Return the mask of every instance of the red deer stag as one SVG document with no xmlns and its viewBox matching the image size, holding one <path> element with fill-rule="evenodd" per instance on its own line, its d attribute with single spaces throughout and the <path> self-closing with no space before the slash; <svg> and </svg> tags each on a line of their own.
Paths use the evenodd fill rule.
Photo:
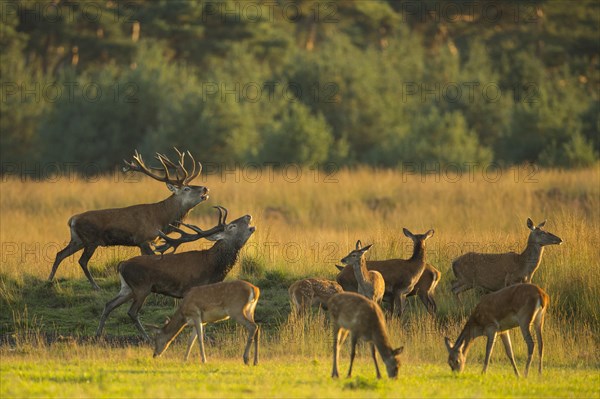
<svg viewBox="0 0 600 399">
<path fill-rule="evenodd" d="M 509 333 L 510 329 L 519 326 L 528 348 L 528 355 L 524 375 L 527 377 L 535 346 L 529 327 L 534 324 L 538 343 L 539 357 L 539 373 L 542 374 L 543 350 L 543 342 L 542 333 L 544 318 L 549 302 L 549 296 L 540 288 L 532 284 L 517 284 L 505 288 L 493 293 L 483 296 L 471 314 L 454 345 L 450 341 L 446 336 L 445 340 L 446 346 L 449 353 L 448 362 L 452 370 L 456 372 L 462 372 L 465 366 L 467 354 L 474 339 L 480 336 L 487 336 L 487 341 L 483 372 L 486 372 L 496 337 L 499 333 L 515 374 L 519 378 L 519 373 L 515 362 Z"/>
<path fill-rule="evenodd" d="M 530 282 L 541 261 L 545 245 L 561 244 L 563 240 L 555 235 L 542 229 L 546 222 L 545 221 L 536 226 L 529 217 L 526 224 L 530 231 L 526 248 L 520 254 L 513 252 L 498 254 L 485 254 L 470 252 L 455 259 L 452 263 L 452 268 L 457 280 L 452 282 L 452 292 L 458 296 L 459 293 L 476 287 L 480 287 L 488 291 L 496 291 L 513 284 Z"/>
<path fill-rule="evenodd" d="M 121 208 L 89 211 L 72 216 L 68 221 L 71 237 L 69 244 L 57 254 L 49 278 L 51 282 L 61 262 L 66 258 L 80 250 L 84 250 L 79 262 L 82 269 L 94 289 L 100 289 L 87 268 L 88 263 L 98 246 L 138 246 L 143 254 L 153 254 L 149 242 L 157 238 L 159 230 L 168 233 L 172 231 L 172 225 L 177 225 L 188 213 L 195 206 L 208 198 L 208 189 L 203 186 L 196 186 L 188 184 L 201 173 L 202 165 L 198 162 L 197 168 L 193 157 L 187 152 L 194 164 L 190 173 L 184 166 L 186 153 L 175 149 L 180 157 L 176 165 L 164 155 L 156 153 L 156 158 L 161 162 L 162 168 L 147 167 L 137 150 L 131 162 L 125 161 L 124 171 L 140 172 L 158 181 L 165 182 L 169 190 L 173 193 L 169 198 L 157 203 L 137 205 Z"/>
<path fill-rule="evenodd" d="M 311 306 L 318 306 L 327 309 L 327 302 L 332 295 L 343 292 L 342 288 L 337 282 L 329 280 L 317 278 L 311 278 L 300 280 L 295 282 L 289 287 L 288 291 L 293 308 L 296 311 L 300 314 L 306 313 Z"/>
<path fill-rule="evenodd" d="M 190 337 L 185 356 L 186 362 L 192 347 L 198 336 L 202 364 L 206 362 L 204 346 L 204 332 L 203 325 L 231 318 L 246 328 L 249 334 L 243 356 L 244 364 L 249 364 L 249 353 L 252 342 L 254 341 L 254 365 L 258 365 L 259 353 L 259 328 L 254 319 L 254 313 L 260 294 L 259 288 L 247 282 L 240 280 L 228 282 L 223 282 L 191 288 L 185 295 L 179 307 L 171 319 L 167 321 L 162 328 L 154 328 L 154 357 L 160 356 L 187 325 L 195 326 L 195 331 Z"/>
<path fill-rule="evenodd" d="M 436 312 L 437 307 L 433 296 L 441 274 L 438 270 L 426 262 L 426 250 L 425 241 L 434 234 L 434 230 L 430 230 L 426 233 L 414 235 L 408 229 L 403 229 L 404 234 L 413 240 L 413 253 L 410 259 L 395 259 L 372 261 L 366 261 L 367 269 L 380 272 L 385 282 L 385 291 L 384 300 L 390 302 L 391 312 L 401 314 L 405 307 L 406 297 L 414 295 L 418 295 L 428 311 L 432 315 Z M 353 269 L 348 266 L 344 267 L 336 266 L 340 271 L 335 280 L 347 291 L 357 291 L 357 284 Z"/>
<path fill-rule="evenodd" d="M 352 251 L 340 261 L 344 264 L 352 267 L 358 287 L 357 292 L 379 304 L 381 303 L 385 290 L 385 282 L 383 277 L 380 272 L 373 270 L 369 270 L 368 271 L 364 254 L 371 248 L 372 244 L 365 247 L 362 247 L 361 241 L 359 239 L 356 244 L 355 250 Z"/>
<path fill-rule="evenodd" d="M 400 364 L 400 357 L 403 347 L 393 349 L 389 341 L 383 313 L 379 305 L 359 294 L 344 292 L 331 297 L 328 303 L 330 317 L 333 327 L 333 365 L 332 378 L 338 378 L 338 366 L 339 350 L 349 332 L 351 336 L 351 346 L 350 365 L 347 377 L 351 377 L 352 367 L 357 344 L 359 337 L 370 343 L 371 354 L 375 365 L 377 378 L 381 378 L 376 356 L 376 347 L 385 364 L 387 372 L 389 378 L 396 378 Z"/>
<path fill-rule="evenodd" d="M 251 215 L 246 215 L 227 224 L 227 212 L 225 208 L 217 207 L 219 211 L 219 222 L 217 226 L 207 231 L 203 231 L 196 226 L 186 225 L 193 228 L 196 234 L 190 234 L 177 229 L 182 237 L 176 239 L 160 234 L 167 243 L 156 250 L 162 252 L 171 247 L 175 247 L 183 242 L 193 241 L 202 237 L 215 242 L 211 249 L 184 252 L 176 254 L 166 254 L 161 256 L 151 255 L 141 255 L 119 263 L 118 269 L 121 282 L 121 288 L 119 294 L 105 305 L 96 334 L 98 338 L 102 333 L 107 318 L 114 309 L 131 300 L 133 301 L 128 313 L 145 339 L 150 340 L 137 315 L 149 294 L 156 293 L 178 298 L 182 298 L 191 287 L 216 283 L 223 281 L 236 262 L 241 249 L 256 229 L 250 225 Z"/>
</svg>

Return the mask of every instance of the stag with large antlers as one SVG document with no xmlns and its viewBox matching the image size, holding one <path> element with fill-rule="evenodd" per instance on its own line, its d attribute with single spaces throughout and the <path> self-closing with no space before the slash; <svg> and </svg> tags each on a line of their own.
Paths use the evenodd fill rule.
<svg viewBox="0 0 600 399">
<path fill-rule="evenodd" d="M 193 225 L 194 234 L 182 232 L 181 238 L 174 238 L 161 234 L 166 243 L 156 249 L 161 253 L 171 248 L 175 248 L 182 243 L 204 238 L 216 242 L 210 249 L 157 256 L 141 255 L 119 263 L 118 269 L 121 282 L 121 288 L 119 294 L 105 305 L 96 335 L 101 336 L 107 317 L 114 309 L 129 301 L 133 301 L 128 313 L 146 340 L 150 339 L 137 316 L 148 295 L 156 293 L 181 299 L 189 289 L 195 286 L 211 284 L 223 281 L 236 262 L 241 249 L 256 229 L 250 225 L 251 215 L 246 215 L 227 224 L 227 209 L 218 206 L 219 214 L 219 224 L 212 229 L 204 231 Z"/>
<path fill-rule="evenodd" d="M 82 269 L 94 289 L 100 289 L 89 272 L 87 264 L 97 248 L 101 246 L 138 246 L 143 254 L 153 254 L 149 242 L 155 240 L 159 231 L 169 234 L 182 221 L 191 209 L 208 198 L 208 188 L 189 184 L 201 173 L 202 167 L 201 162 L 196 163 L 190 152 L 181 152 L 175 148 L 179 157 L 177 164 L 162 154 L 155 154 L 162 167 L 147 167 L 140 153 L 136 151 L 131 162 L 125 161 L 124 171 L 140 172 L 160 182 L 164 182 L 173 194 L 168 198 L 157 203 L 136 205 L 123 208 L 90 211 L 72 216 L 67 223 L 70 228 L 71 238 L 67 246 L 57 253 L 49 278 L 52 281 L 61 262 L 66 258 L 80 250 L 84 250 L 79 262 Z M 184 166 L 186 153 L 191 158 L 193 166 L 189 172 Z"/>
</svg>

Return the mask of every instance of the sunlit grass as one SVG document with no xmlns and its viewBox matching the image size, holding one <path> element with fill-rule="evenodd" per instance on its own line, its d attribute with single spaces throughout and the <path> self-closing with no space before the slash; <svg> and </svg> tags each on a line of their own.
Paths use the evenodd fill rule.
<svg viewBox="0 0 600 399">
<path fill-rule="evenodd" d="M 0 183 L 0 240 L 2 246 L 0 268 L 0 325 L 11 346 L 0 346 L 2 380 L 0 396 L 197 396 L 464 397 L 598 396 L 600 313 L 600 174 L 597 168 L 575 171 L 538 171 L 531 177 L 527 169 L 505 170 L 496 182 L 478 172 L 458 179 L 444 175 L 414 175 L 397 171 L 364 169 L 339 171 L 328 177 L 309 170 L 298 182 L 276 172 L 264 171 L 261 179 L 248 181 L 241 172 L 205 177 L 203 183 L 211 188 L 211 199 L 193 210 L 188 221 L 207 228 L 217 222 L 213 204 L 227 207 L 232 218 L 251 213 L 257 229 L 229 278 L 243 277 L 259 285 L 263 292 L 255 315 L 263 325 L 262 365 L 256 368 L 242 366 L 241 355 L 246 331 L 229 322 L 209 326 L 208 365 L 200 367 L 196 351 L 194 361 L 183 364 L 184 339 L 174 344 L 161 359 L 152 359 L 149 346 L 114 347 L 106 343 L 84 343 L 93 335 L 104 303 L 118 292 L 117 262 L 140 253 L 136 248 L 99 248 L 89 265 L 103 290 L 92 292 L 74 256 L 63 261 L 54 284 L 45 283 L 57 251 L 69 241 L 68 218 L 83 211 L 157 201 L 169 196 L 166 187 L 153 181 L 125 182 L 120 175 L 90 180 L 76 179 L 36 182 L 9 179 Z M 325 313 L 314 313 L 304 320 L 290 317 L 286 286 L 296 278 L 311 276 L 336 277 L 335 264 L 352 249 L 357 239 L 375 244 L 368 258 L 408 257 L 413 247 L 402 234 L 402 226 L 418 233 L 434 227 L 436 234 L 428 243 L 428 260 L 443 273 L 436 294 L 440 317 L 430 319 L 419 302 L 411 300 L 405 318 L 387 322 L 393 344 L 405 345 L 403 370 L 398 381 L 375 381 L 373 367 L 365 349 L 361 349 L 353 379 L 332 382 L 329 378 L 331 333 Z M 500 344 L 495 350 L 488 376 L 480 376 L 485 343 L 478 340 L 470 353 L 465 375 L 453 377 L 447 365 L 443 336 L 455 338 L 479 294 L 466 292 L 461 306 L 450 293 L 451 259 L 470 250 L 489 252 L 522 251 L 529 233 L 524 223 L 528 216 L 538 223 L 548 218 L 547 229 L 563 238 L 564 245 L 548 247 L 534 281 L 549 293 L 551 300 L 545 330 L 546 350 L 544 378 L 534 376 L 526 381 L 514 379 Z M 176 300 L 152 295 L 142 311 L 143 322 L 159 323 L 174 310 Z M 137 336 L 124 306 L 116 310 L 106 325 L 110 336 Z M 526 350 L 520 331 L 514 330 L 512 339 L 519 368 L 523 368 Z M 181 250 L 206 247 L 206 242 L 187 243 Z M 344 375 L 349 359 L 344 351 L 341 370 Z M 48 334 L 58 339 L 58 343 L 46 344 Z"/>
</svg>

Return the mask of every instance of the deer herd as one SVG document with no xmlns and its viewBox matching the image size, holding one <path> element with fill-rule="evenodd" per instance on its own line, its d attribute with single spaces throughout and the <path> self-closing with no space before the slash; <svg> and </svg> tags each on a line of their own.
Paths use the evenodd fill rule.
<svg viewBox="0 0 600 399">
<path fill-rule="evenodd" d="M 179 158 L 175 163 L 163 154 L 155 154 L 161 167 L 148 167 L 137 150 L 131 162 L 125 161 L 124 171 L 139 172 L 166 184 L 173 195 L 158 203 L 136 205 L 124 208 L 89 211 L 71 217 L 68 222 L 71 238 L 67 246 L 57 254 L 49 277 L 52 281 L 63 259 L 83 249 L 79 264 L 94 290 L 100 289 L 86 266 L 98 246 L 138 246 L 142 254 L 122 262 L 117 266 L 121 286 L 119 293 L 105 305 L 96 334 L 101 338 L 108 317 L 113 310 L 130 301 L 128 314 L 144 339 L 154 343 L 154 356 L 160 356 L 187 325 L 193 326 L 185 356 L 186 361 L 198 337 L 202 363 L 207 362 L 204 347 L 204 324 L 231 318 L 246 328 L 248 337 L 243 356 L 244 363 L 248 365 L 251 347 L 254 342 L 254 366 L 259 362 L 259 328 L 253 317 L 260 295 L 259 288 L 243 280 L 223 281 L 236 263 L 241 250 L 255 230 L 250 214 L 227 223 L 228 211 L 222 206 L 215 207 L 219 213 L 217 225 L 207 230 L 183 222 L 190 210 L 208 198 L 209 188 L 189 184 L 201 173 L 202 165 L 196 162 L 190 153 L 176 150 Z M 402 347 L 393 349 L 387 331 L 383 303 L 388 303 L 389 317 L 400 316 L 405 312 L 407 297 L 417 295 L 432 316 L 438 312 L 434 294 L 442 273 L 426 261 L 426 241 L 434 235 L 434 229 L 422 234 L 414 234 L 405 228 L 402 233 L 413 241 L 413 253 L 409 259 L 366 260 L 365 255 L 372 246 L 357 241 L 355 249 L 342 259 L 336 281 L 319 278 L 310 278 L 296 281 L 288 289 L 293 311 L 302 316 L 315 306 L 328 311 L 333 331 L 333 378 L 338 377 L 339 350 L 347 336 L 351 337 L 350 364 L 348 374 L 350 378 L 358 340 L 368 341 L 378 379 L 380 375 L 376 352 L 381 356 L 389 378 L 397 377 Z M 475 338 L 485 336 L 487 340 L 483 371 L 487 370 L 495 339 L 499 334 L 516 376 L 520 374 L 514 358 L 509 331 L 518 326 L 526 342 L 528 354 L 524 374 L 528 374 L 535 345 L 530 329 L 534 325 L 539 355 L 538 373 L 542 373 L 543 349 L 542 330 L 550 296 L 530 281 L 540 264 L 544 246 L 563 243 L 559 237 L 543 229 L 545 222 L 536 225 L 528 218 L 527 225 L 530 231 L 526 247 L 521 253 L 484 254 L 471 252 L 458 257 L 451 263 L 455 278 L 450 287 L 457 298 L 459 293 L 474 288 L 486 291 L 470 315 L 455 342 L 445 337 L 449 365 L 454 372 L 463 372 L 467 354 Z M 181 299 L 179 307 L 163 326 L 151 326 L 150 336 L 139 319 L 139 312 L 151 292 Z M 180 244 L 197 240 L 202 238 L 215 243 L 208 249 L 175 253 Z M 186 155 L 192 160 L 191 172 L 185 167 Z"/>
</svg>

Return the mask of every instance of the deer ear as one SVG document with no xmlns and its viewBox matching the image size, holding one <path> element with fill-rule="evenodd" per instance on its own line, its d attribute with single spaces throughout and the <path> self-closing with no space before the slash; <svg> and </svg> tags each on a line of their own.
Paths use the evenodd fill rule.
<svg viewBox="0 0 600 399">
<path fill-rule="evenodd" d="M 448 351 L 448 352 L 452 351 L 453 347 L 449 338 L 447 337 L 444 338 L 446 347 Z"/>
<path fill-rule="evenodd" d="M 527 220 L 527 226 L 530 230 L 534 230 L 535 228 L 533 221 L 529 218 Z"/>
<path fill-rule="evenodd" d="M 168 183 L 166 185 L 169 190 L 174 193 L 176 193 L 178 191 L 178 187 L 172 184 Z"/>
<path fill-rule="evenodd" d="M 404 228 L 403 227 L 403 232 L 406 237 L 411 238 L 413 237 L 413 235 L 408 229 Z"/>
<path fill-rule="evenodd" d="M 430 238 L 434 235 L 435 231 L 432 229 L 430 229 L 426 234 L 426 239 Z"/>
<path fill-rule="evenodd" d="M 361 240 L 357 240 L 355 248 L 357 250 L 361 248 L 362 246 Z"/>
<path fill-rule="evenodd" d="M 371 244 L 361 249 L 361 252 L 364 253 L 368 251 L 372 246 L 374 244 Z"/>
<path fill-rule="evenodd" d="M 403 352 L 404 348 L 403 346 L 400 347 L 393 350 L 393 355 L 395 356 L 399 355 Z"/>
<path fill-rule="evenodd" d="M 546 225 L 546 220 L 545 220 L 537 226 L 537 228 L 541 228 L 544 227 L 545 223 Z"/>
</svg>

